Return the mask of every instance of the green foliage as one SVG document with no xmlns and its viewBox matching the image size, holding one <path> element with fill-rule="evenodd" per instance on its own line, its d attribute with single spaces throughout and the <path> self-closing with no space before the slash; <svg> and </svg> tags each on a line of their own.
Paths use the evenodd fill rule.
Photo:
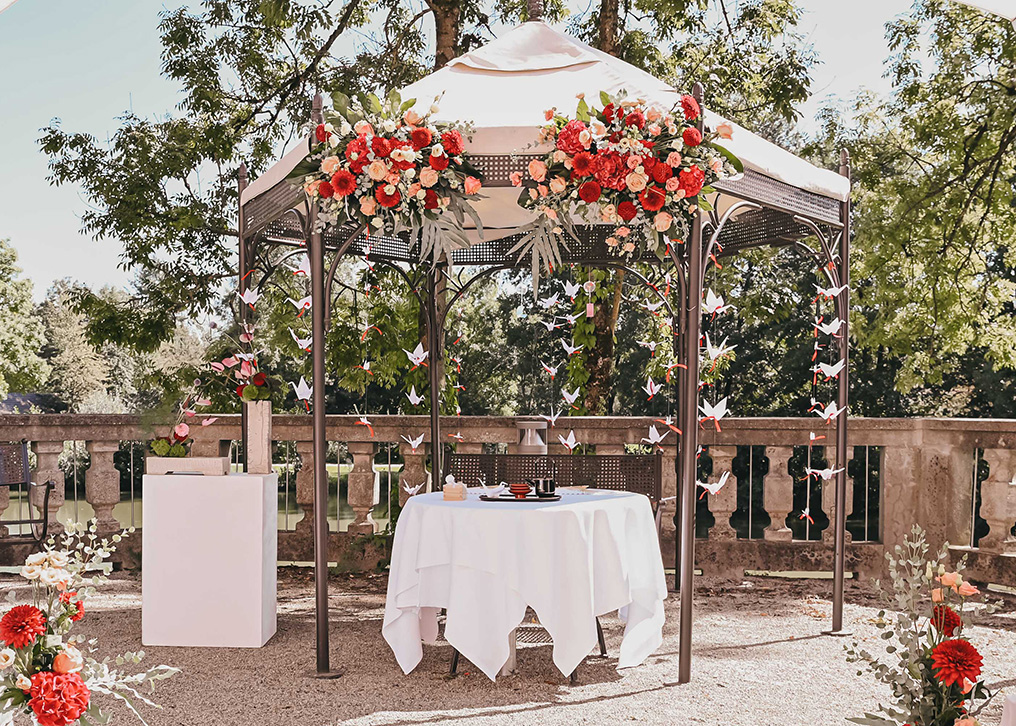
<svg viewBox="0 0 1016 726">
<path fill-rule="evenodd" d="M 44 330 L 40 322 L 33 314 L 32 285 L 30 280 L 20 278 L 21 270 L 17 265 L 17 254 L 7 239 L 0 239 L 0 349 L 3 353 L 0 357 L 0 398 L 4 397 L 11 391 L 28 391 L 42 382 L 48 374 L 47 366 L 38 354 L 44 343 Z"/>
</svg>

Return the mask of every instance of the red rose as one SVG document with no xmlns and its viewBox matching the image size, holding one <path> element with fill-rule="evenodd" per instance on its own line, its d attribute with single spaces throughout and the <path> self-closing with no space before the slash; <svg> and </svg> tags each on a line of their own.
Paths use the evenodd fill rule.
<svg viewBox="0 0 1016 726">
<path fill-rule="evenodd" d="M 388 184 L 379 184 L 375 191 L 375 197 L 382 207 L 389 208 L 397 206 L 401 200 L 401 195 L 397 188 L 393 189 L 393 194 L 388 194 L 385 190 Z"/>
<path fill-rule="evenodd" d="M 690 127 L 685 129 L 682 135 L 683 140 L 686 145 L 692 147 L 698 146 L 702 141 L 702 133 L 696 128 Z"/>
<path fill-rule="evenodd" d="M 679 173 L 679 188 L 685 190 L 685 197 L 692 197 L 697 195 L 701 190 L 704 184 L 705 176 L 704 171 L 695 165 L 691 165 L 688 170 L 684 170 Z"/>
<path fill-rule="evenodd" d="M 642 112 L 636 110 L 629 113 L 625 119 L 625 124 L 630 127 L 634 126 L 640 129 L 644 127 L 646 122 L 645 117 Z"/>
<path fill-rule="evenodd" d="M 345 155 L 350 164 L 350 168 L 354 174 L 360 174 L 369 162 L 367 155 L 369 151 L 366 140 L 363 136 L 359 136 L 348 143 L 345 151 Z"/>
<path fill-rule="evenodd" d="M 637 209 L 633 203 L 629 201 L 624 201 L 617 205 L 617 215 L 623 220 L 627 222 L 634 218 L 637 214 Z"/>
<path fill-rule="evenodd" d="M 90 692 L 78 673 L 58 674 L 48 671 L 42 671 L 31 676 L 30 700 L 28 704 L 32 710 L 40 726 L 68 726 L 78 720 L 89 707 Z"/>
<path fill-rule="evenodd" d="M 464 149 L 464 141 L 461 133 L 457 130 L 452 130 L 444 133 L 441 137 L 442 145 L 448 155 L 453 156 L 461 154 Z"/>
<path fill-rule="evenodd" d="M 18 650 L 34 643 L 38 635 L 45 634 L 47 625 L 46 617 L 37 607 L 30 605 L 21 605 L 13 608 L 0 619 L 0 640 L 13 649 Z"/>
<path fill-rule="evenodd" d="M 624 158 L 615 152 L 606 152 L 595 156 L 596 165 L 594 176 L 596 180 L 602 187 L 610 189 L 623 189 L 625 185 L 625 178 L 629 172 Z"/>
<path fill-rule="evenodd" d="M 556 144 L 557 148 L 572 156 L 586 149 L 579 139 L 580 134 L 588 129 L 582 121 L 576 120 L 571 120 L 561 129 L 558 135 Z"/>
<path fill-rule="evenodd" d="M 371 142 L 371 147 L 376 157 L 385 158 L 389 155 L 395 145 L 392 141 L 384 137 L 374 136 Z"/>
<path fill-rule="evenodd" d="M 330 183 L 333 189 L 334 194 L 341 196 L 347 196 L 355 191 L 357 187 L 356 178 L 348 171 L 344 169 L 339 169 L 331 178 Z"/>
<path fill-rule="evenodd" d="M 957 628 L 962 627 L 962 618 L 951 608 L 944 605 L 938 605 L 933 608 L 933 614 L 932 621 L 935 627 L 947 637 L 952 637 Z"/>
<path fill-rule="evenodd" d="M 266 375 L 262 372 L 258 372 L 251 379 L 252 383 L 256 386 L 263 386 L 267 381 Z"/>
<path fill-rule="evenodd" d="M 686 120 L 691 121 L 697 119 L 700 114 L 700 106 L 694 97 L 690 95 L 684 95 L 681 99 L 681 106 Z"/>
<path fill-rule="evenodd" d="M 666 201 L 666 197 L 663 191 L 659 188 L 655 186 L 647 186 L 639 195 L 639 199 L 644 209 L 648 211 L 655 212 L 660 210 Z"/>
<path fill-rule="evenodd" d="M 425 190 L 424 205 L 424 209 L 436 209 L 438 206 L 438 197 L 436 192 L 432 189 Z"/>
<path fill-rule="evenodd" d="M 449 165 L 449 158 L 447 154 L 438 156 L 431 155 L 429 159 L 429 163 L 432 168 L 438 171 L 446 170 Z"/>
<path fill-rule="evenodd" d="M 328 139 L 331 134 L 325 128 L 324 124 L 320 124 L 316 127 L 315 134 L 316 138 L 319 143 L 324 143 Z"/>
<path fill-rule="evenodd" d="M 646 172 L 651 175 L 654 168 L 658 161 L 652 156 L 647 156 L 642 158 L 642 165 Z"/>
<path fill-rule="evenodd" d="M 587 176 L 592 174 L 594 170 L 595 158 L 592 154 L 587 151 L 581 151 L 572 158 L 572 168 L 574 173 L 579 176 Z"/>
<path fill-rule="evenodd" d="M 579 196 L 585 203 L 593 203 L 599 200 L 602 190 L 600 184 L 593 180 L 589 180 L 580 185 L 578 191 Z"/>
<path fill-rule="evenodd" d="M 325 199 L 330 198 L 334 195 L 334 189 L 329 181 L 321 181 L 318 187 L 318 192 L 321 197 Z"/>
<path fill-rule="evenodd" d="M 412 130 L 410 136 L 412 145 L 415 150 L 419 150 L 431 143 L 432 139 L 432 133 L 428 128 L 420 127 Z"/>
<path fill-rule="evenodd" d="M 945 686 L 956 684 L 962 685 L 965 679 L 975 682 L 980 674 L 983 661 L 982 657 L 968 641 L 960 639 L 943 641 L 932 650 L 932 667 L 938 680 Z"/>
<path fill-rule="evenodd" d="M 606 122 L 611 122 L 614 120 L 615 108 L 613 103 L 609 103 L 603 110 L 602 113 L 603 117 Z"/>
<path fill-rule="evenodd" d="M 241 385 L 237 386 L 235 390 L 237 396 L 242 397 L 242 394 L 244 386 L 242 383 Z"/>
<path fill-rule="evenodd" d="M 665 184 L 667 180 L 673 176 L 672 168 L 667 163 L 655 163 L 652 168 L 651 175 L 656 183 L 661 184 Z"/>
</svg>

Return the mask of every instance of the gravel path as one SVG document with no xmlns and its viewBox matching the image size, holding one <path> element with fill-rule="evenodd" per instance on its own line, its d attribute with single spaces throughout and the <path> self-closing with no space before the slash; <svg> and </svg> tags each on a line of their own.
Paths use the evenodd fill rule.
<svg viewBox="0 0 1016 726">
<path fill-rule="evenodd" d="M 819 636 L 829 622 L 828 582 L 753 578 L 741 583 L 700 580 L 697 591 L 692 684 L 677 686 L 677 600 L 668 600 L 664 644 L 643 666 L 618 672 L 614 658 L 589 657 L 579 669 L 580 684 L 572 688 L 551 663 L 549 646 L 519 648 L 517 674 L 493 683 L 463 660 L 458 677 L 446 677 L 451 649 L 444 644 L 425 647 L 425 659 L 411 675 L 403 676 L 380 634 L 386 577 L 337 577 L 332 584 L 332 663 L 346 675 L 329 681 L 310 678 L 314 662 L 313 586 L 308 571 L 290 571 L 280 574 L 278 634 L 261 650 L 149 648 L 147 660 L 181 667 L 184 673 L 158 686 L 155 698 L 165 709 L 144 711 L 150 726 L 195 726 L 328 725 L 373 726 L 431 724 L 475 726 L 610 724 L 722 724 L 726 726 L 841 726 L 846 718 L 871 708 L 887 694 L 867 677 L 859 678 L 842 656 L 846 639 Z M 93 603 L 83 624 L 107 653 L 140 649 L 140 578 L 120 574 Z M 987 683 L 1016 693 L 1016 619 L 1011 600 L 1005 612 L 971 635 L 985 658 Z M 874 642 L 876 630 L 870 622 L 878 611 L 868 590 L 850 583 L 844 620 L 859 639 Z M 610 655 L 616 656 L 623 625 L 615 618 L 602 618 Z M 981 719 L 986 726 L 998 723 L 1001 701 Z M 9 589 L 17 580 L 3 575 L 0 588 Z M 129 724 L 129 716 L 119 713 L 114 723 Z"/>
</svg>

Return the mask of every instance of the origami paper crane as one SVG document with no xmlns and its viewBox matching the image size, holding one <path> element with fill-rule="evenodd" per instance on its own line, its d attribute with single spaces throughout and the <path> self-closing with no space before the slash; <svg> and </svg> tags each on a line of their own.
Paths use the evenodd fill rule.
<svg viewBox="0 0 1016 726">
<path fill-rule="evenodd" d="M 566 341 L 562 339 L 561 343 L 564 350 L 569 357 L 575 354 L 583 349 L 582 345 L 575 346 L 570 344 Z"/>
<path fill-rule="evenodd" d="M 713 495 L 717 494 L 723 487 L 726 483 L 730 475 L 730 471 L 725 471 L 720 477 L 718 481 L 714 483 L 697 481 L 697 485 L 703 488 L 703 492 L 698 499 L 702 499 L 706 493 Z"/>
<path fill-rule="evenodd" d="M 806 519 L 810 524 L 814 525 L 814 520 L 810 514 L 810 507 L 805 507 L 802 511 L 801 516 L 800 514 L 799 519 L 804 520 Z"/>
<path fill-rule="evenodd" d="M 651 377 L 647 377 L 646 383 L 643 387 L 643 389 L 648 395 L 647 400 L 651 400 L 660 390 L 659 384 L 655 383 Z"/>
<path fill-rule="evenodd" d="M 573 325 L 581 316 L 580 314 L 569 314 L 560 316 L 561 319 L 566 321 L 569 325 Z"/>
<path fill-rule="evenodd" d="M 556 317 L 549 322 L 545 321 L 537 321 L 546 328 L 548 332 L 558 329 L 562 326 L 556 322 L 557 318 Z"/>
<path fill-rule="evenodd" d="M 377 331 L 378 335 L 383 336 L 383 332 L 376 326 L 369 323 L 369 320 L 362 332 L 360 340 L 364 341 L 370 332 L 372 330 Z"/>
<path fill-rule="evenodd" d="M 832 402 L 826 406 L 825 406 L 823 410 L 817 411 L 818 415 L 829 424 L 846 409 L 839 409 L 834 401 Z"/>
<path fill-rule="evenodd" d="M 680 435 L 683 433 L 674 423 L 672 416 L 667 416 L 663 419 L 655 419 L 656 422 L 666 426 L 672 431 L 673 431 Z"/>
<path fill-rule="evenodd" d="M 302 276 L 309 277 L 311 273 L 309 255 L 303 255 L 300 263 L 293 273 L 294 276 Z"/>
<path fill-rule="evenodd" d="M 425 482 L 421 482 L 421 483 L 411 488 L 408 484 L 403 485 L 404 490 L 411 496 L 415 495 L 424 486 Z"/>
<path fill-rule="evenodd" d="M 452 356 L 451 359 L 456 365 L 456 372 L 461 372 L 461 368 L 462 358 L 458 356 Z"/>
<path fill-rule="evenodd" d="M 371 438 L 375 437 L 374 436 L 374 431 L 371 423 L 366 416 L 360 416 L 358 421 L 354 422 L 354 425 L 361 425 L 366 427 L 368 431 Z"/>
<path fill-rule="evenodd" d="M 680 363 L 672 363 L 667 366 L 665 378 L 667 383 L 670 383 L 671 379 L 671 371 L 675 368 L 679 368 L 687 370 L 687 365 Z"/>
<path fill-rule="evenodd" d="M 404 435 L 401 436 L 411 447 L 413 453 L 415 453 L 420 445 L 424 441 L 425 434 L 421 434 L 417 437 L 412 439 Z"/>
<path fill-rule="evenodd" d="M 574 405 L 580 393 L 580 389 L 576 388 L 576 389 L 570 392 L 566 390 L 562 390 L 562 396 L 567 403 L 574 408 L 578 408 Z"/>
<path fill-rule="evenodd" d="M 727 342 L 729 338 L 725 338 L 723 342 L 718 345 L 712 345 L 708 332 L 705 336 L 705 351 L 708 358 L 712 363 L 710 367 L 710 371 L 714 369 L 719 360 L 733 352 L 737 346 L 727 346 Z"/>
<path fill-rule="evenodd" d="M 411 386 L 411 391 L 406 394 L 408 399 L 412 405 L 417 406 L 424 401 L 424 396 L 418 395 L 415 389 L 415 385 Z"/>
<path fill-rule="evenodd" d="M 834 364 L 819 363 L 811 369 L 816 375 L 820 373 L 826 377 L 823 379 L 827 381 L 833 378 L 838 378 L 839 375 L 843 370 L 845 366 L 845 361 L 841 359 L 841 360 Z"/>
<path fill-rule="evenodd" d="M 814 324 L 816 335 L 820 332 L 835 337 L 840 337 L 838 333 L 844 324 L 844 321 L 837 317 L 828 323 L 823 323 L 823 318 L 818 318 Z"/>
<path fill-rule="evenodd" d="M 552 406 L 550 415 L 541 415 L 541 418 L 544 418 L 548 423 L 550 427 L 554 427 L 558 418 L 561 414 L 560 410 L 556 412 L 555 411 Z"/>
<path fill-rule="evenodd" d="M 655 341 L 637 341 L 639 346 L 649 349 L 652 357 L 654 357 L 656 348 L 660 344 Z"/>
<path fill-rule="evenodd" d="M 706 294 L 705 303 L 705 312 L 715 317 L 719 314 L 736 308 L 732 305 L 725 305 L 723 297 L 714 293 L 712 289 L 709 289 Z"/>
<path fill-rule="evenodd" d="M 410 370 L 414 370 L 422 365 L 426 365 L 425 362 L 430 352 L 423 349 L 422 343 L 418 343 L 413 351 L 403 350 L 407 355 L 409 362 L 413 364 L 413 368 Z"/>
<path fill-rule="evenodd" d="M 355 366 L 355 368 L 363 370 L 367 374 L 372 376 L 374 375 L 371 369 L 371 361 L 365 361 L 362 365 Z"/>
<path fill-rule="evenodd" d="M 657 310 L 665 303 L 661 300 L 654 303 L 645 302 L 643 306 L 647 311 L 654 315 L 658 315 Z"/>
<path fill-rule="evenodd" d="M 648 437 L 644 437 L 640 440 L 660 448 L 660 444 L 670 432 L 665 430 L 663 434 L 660 434 L 655 425 L 650 425 L 648 435 Z"/>
<path fill-rule="evenodd" d="M 304 377 L 301 376 L 301 378 L 298 384 L 290 383 L 293 388 L 296 395 L 297 399 L 304 402 L 308 412 L 309 412 L 309 403 L 312 393 L 312 388 L 307 383 Z"/>
<path fill-rule="evenodd" d="M 836 297 L 843 291 L 847 289 L 848 285 L 843 285 L 835 287 L 824 288 L 818 285 L 814 285 L 817 291 L 817 294 L 812 303 L 816 302 L 821 298 L 828 300 L 830 300 Z"/>
<path fill-rule="evenodd" d="M 556 292 L 552 295 L 544 298 L 540 298 L 539 301 L 540 306 L 548 310 L 557 305 L 560 301 L 559 295 Z"/>
<path fill-rule="evenodd" d="M 297 317 L 301 317 L 305 312 L 311 308 L 312 302 L 312 297 L 309 295 L 299 300 L 295 300 L 291 298 L 287 297 L 287 301 L 293 305 L 299 311 Z"/>
<path fill-rule="evenodd" d="M 255 309 L 255 305 L 260 297 L 260 292 L 254 288 L 249 288 L 238 294 L 243 303 L 247 304 L 253 310 Z"/>
<path fill-rule="evenodd" d="M 700 423 L 710 420 L 714 422 L 717 433 L 721 431 L 720 424 L 720 420 L 728 413 L 727 402 L 727 397 L 725 397 L 716 404 L 711 404 L 707 401 L 703 401 L 700 405 L 700 410 L 702 414 L 700 418 Z"/>
<path fill-rule="evenodd" d="M 562 445 L 566 447 L 571 452 L 580 444 L 575 438 L 574 431 L 570 430 L 567 438 L 559 434 L 558 438 Z"/>
<path fill-rule="evenodd" d="M 312 337 L 301 338 L 289 327 L 289 331 L 293 340 L 300 348 L 306 352 L 310 352 L 313 338 Z"/>
<path fill-rule="evenodd" d="M 452 438 L 456 439 L 457 441 L 461 441 L 465 438 L 464 437 L 460 432 L 457 432 L 453 434 L 448 434 L 449 437 Z"/>
<path fill-rule="evenodd" d="M 805 471 L 807 476 L 817 476 L 824 480 L 829 480 L 838 473 L 844 471 L 844 468 L 834 469 L 827 467 L 828 468 L 820 469 L 806 468 Z"/>
<path fill-rule="evenodd" d="M 575 298 L 582 288 L 580 284 L 567 281 L 564 281 L 564 287 L 565 295 L 569 297 L 573 303 Z"/>
<path fill-rule="evenodd" d="M 550 366 L 541 360 L 541 365 L 544 370 L 549 373 L 552 380 L 554 380 L 558 370 L 558 367 Z"/>
</svg>

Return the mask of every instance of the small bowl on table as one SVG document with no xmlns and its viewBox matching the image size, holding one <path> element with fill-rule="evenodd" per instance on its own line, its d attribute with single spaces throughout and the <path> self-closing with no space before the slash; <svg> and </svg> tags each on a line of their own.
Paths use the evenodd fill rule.
<svg viewBox="0 0 1016 726">
<path fill-rule="evenodd" d="M 520 482 L 518 483 L 513 483 L 509 485 L 509 492 L 517 499 L 525 499 L 531 490 L 531 485 L 524 482 Z"/>
</svg>

